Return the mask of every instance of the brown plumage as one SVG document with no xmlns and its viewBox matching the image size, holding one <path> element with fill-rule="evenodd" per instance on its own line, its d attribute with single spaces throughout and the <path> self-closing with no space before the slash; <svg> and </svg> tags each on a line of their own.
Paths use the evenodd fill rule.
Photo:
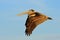
<svg viewBox="0 0 60 40">
<path fill-rule="evenodd" d="M 33 33 L 32 32 L 37 26 L 38 25 L 42 23 L 48 19 L 52 20 L 50 19 L 53 19 L 40 13 L 39 12 L 35 12 L 35 11 L 31 9 L 30 11 L 29 9 L 28 13 L 27 11 L 28 17 L 25 24 L 26 28 L 25 33 L 27 36 L 31 36 L 29 35 Z"/>
</svg>

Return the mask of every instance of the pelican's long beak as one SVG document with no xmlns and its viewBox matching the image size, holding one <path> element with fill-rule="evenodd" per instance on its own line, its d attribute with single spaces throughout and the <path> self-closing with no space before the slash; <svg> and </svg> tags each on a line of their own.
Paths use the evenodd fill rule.
<svg viewBox="0 0 60 40">
<path fill-rule="evenodd" d="M 29 13 L 28 12 L 28 11 L 24 12 L 23 12 L 19 14 L 17 14 L 17 16 L 21 16 Z"/>
</svg>

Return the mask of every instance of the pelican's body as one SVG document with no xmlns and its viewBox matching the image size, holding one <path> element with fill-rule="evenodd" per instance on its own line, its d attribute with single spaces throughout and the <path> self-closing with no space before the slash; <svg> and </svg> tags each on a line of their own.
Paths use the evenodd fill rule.
<svg viewBox="0 0 60 40">
<path fill-rule="evenodd" d="M 48 19 L 53 19 L 49 17 L 42 14 L 38 12 L 33 11 L 35 10 L 29 10 L 31 11 L 27 12 L 28 13 L 28 17 L 25 24 L 26 27 L 25 34 L 28 35 L 32 34 L 32 32 L 37 26 L 38 25 L 42 23 Z"/>
</svg>

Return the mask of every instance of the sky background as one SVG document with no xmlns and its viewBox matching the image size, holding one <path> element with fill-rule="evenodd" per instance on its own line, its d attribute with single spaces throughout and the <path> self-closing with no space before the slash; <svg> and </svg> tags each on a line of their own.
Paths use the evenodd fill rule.
<svg viewBox="0 0 60 40">
<path fill-rule="evenodd" d="M 0 0 L 0 40 L 60 40 L 60 0 Z M 37 25 L 39 26 L 35 28 L 37 29 L 35 29 L 30 37 L 25 36 L 25 32 L 24 34 L 25 28 L 25 23 L 27 16 L 28 15 L 20 16 L 21 17 L 15 15 L 24 11 L 29 10 L 29 9 L 33 9 L 46 15 L 54 19 L 52 20 L 45 21 L 44 23 L 43 23 L 39 25 Z"/>
</svg>

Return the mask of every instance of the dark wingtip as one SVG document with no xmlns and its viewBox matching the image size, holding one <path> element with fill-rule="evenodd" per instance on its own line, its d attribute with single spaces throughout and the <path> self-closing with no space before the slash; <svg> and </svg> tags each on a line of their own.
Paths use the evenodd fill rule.
<svg viewBox="0 0 60 40">
<path fill-rule="evenodd" d="M 50 17 L 47 18 L 50 20 L 52 20 L 52 18 Z"/>
<path fill-rule="evenodd" d="M 30 36 L 30 34 L 28 30 L 26 28 L 25 33 L 25 35 Z"/>
</svg>

